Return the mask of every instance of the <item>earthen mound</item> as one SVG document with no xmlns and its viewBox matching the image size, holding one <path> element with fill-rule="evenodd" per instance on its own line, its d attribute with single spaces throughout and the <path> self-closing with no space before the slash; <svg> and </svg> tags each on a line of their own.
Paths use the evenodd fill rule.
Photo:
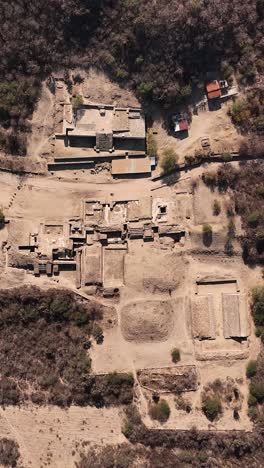
<svg viewBox="0 0 264 468">
<path fill-rule="evenodd" d="M 129 341 L 142 342 L 154 342 L 165 341 L 169 336 L 173 328 L 173 311 L 171 305 L 166 301 L 148 301 L 146 302 L 142 301 L 128 304 L 124 306 L 121 312 L 121 328 L 124 338 Z"/>
</svg>

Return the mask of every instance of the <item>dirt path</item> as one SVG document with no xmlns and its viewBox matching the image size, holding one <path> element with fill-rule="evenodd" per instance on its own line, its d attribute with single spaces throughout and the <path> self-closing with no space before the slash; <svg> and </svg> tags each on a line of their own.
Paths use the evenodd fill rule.
<svg viewBox="0 0 264 468">
<path fill-rule="evenodd" d="M 32 134 L 28 146 L 28 155 L 34 159 L 39 159 L 42 149 L 49 140 L 51 134 L 49 134 L 49 128 L 51 127 L 51 123 L 49 121 L 52 115 L 53 111 L 54 101 L 53 96 L 45 82 L 43 85 L 41 97 L 39 101 L 38 105 L 33 115 L 32 122 Z"/>
</svg>

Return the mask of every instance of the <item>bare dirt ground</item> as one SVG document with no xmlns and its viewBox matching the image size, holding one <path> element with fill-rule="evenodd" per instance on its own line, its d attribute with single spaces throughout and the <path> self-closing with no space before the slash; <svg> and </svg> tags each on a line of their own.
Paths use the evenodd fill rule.
<svg viewBox="0 0 264 468">
<path fill-rule="evenodd" d="M 37 107 L 33 114 L 31 122 L 32 132 L 29 137 L 27 151 L 27 155 L 33 159 L 38 159 L 46 153 L 50 152 L 50 147 L 49 143 L 53 130 L 54 122 L 53 124 L 54 104 L 54 97 L 48 88 L 46 83 L 43 83 L 41 94 Z"/>
<path fill-rule="evenodd" d="M 164 126 L 162 118 L 158 115 L 155 119 L 154 117 L 153 130 L 158 133 L 155 135 L 158 145 L 158 151 L 161 156 L 164 149 L 169 148 L 173 148 L 179 156 L 179 161 L 180 163 L 184 162 L 185 155 L 193 155 L 196 150 L 201 150 L 201 137 L 209 137 L 212 149 L 215 153 L 222 152 L 237 151 L 241 137 L 232 123 L 227 113 L 229 108 L 229 104 L 222 104 L 222 108 L 216 111 L 205 111 L 193 116 L 189 130 L 189 134 L 187 138 L 181 139 L 175 137 L 168 134 Z"/>
<path fill-rule="evenodd" d="M 83 83 L 79 85 L 80 88 L 78 89 L 78 84 L 74 90 L 76 93 L 81 90 L 86 100 L 90 102 L 106 104 L 114 104 L 121 107 L 139 107 L 140 105 L 134 94 L 126 88 L 122 88 L 116 83 L 110 81 L 105 74 L 95 69 L 90 69 L 88 75 L 84 74 L 85 78 Z M 74 73 L 78 73 L 77 69 Z M 82 74 L 81 70 L 80 72 L 81 76 Z"/>
<path fill-rule="evenodd" d="M 104 409 L 72 407 L 67 410 L 60 409 L 55 407 L 44 407 L 27 406 L 29 407 L 17 408 L 8 407 L 0 410 L 0 436 L 17 440 L 20 450 L 22 460 L 25 467 L 44 468 L 44 466 L 50 466 L 53 468 L 73 468 L 79 456 L 78 454 L 81 449 L 90 444 L 95 445 L 115 444 L 124 442 L 125 438 L 121 432 L 122 417 L 117 409 L 112 408 L 108 409 Z"/>
</svg>

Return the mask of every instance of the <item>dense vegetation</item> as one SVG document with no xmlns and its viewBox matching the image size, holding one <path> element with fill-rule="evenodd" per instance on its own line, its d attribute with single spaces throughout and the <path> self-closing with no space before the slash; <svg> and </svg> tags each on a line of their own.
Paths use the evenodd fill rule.
<svg viewBox="0 0 264 468">
<path fill-rule="evenodd" d="M 103 319 L 104 307 L 92 302 L 81 302 L 77 300 L 73 293 L 63 290 L 54 290 L 42 291 L 37 288 L 22 288 L 13 290 L 1 290 L 0 295 L 0 353 L 1 363 L 0 386 L 0 405 L 16 404 L 28 400 L 38 404 L 50 403 L 62 406 L 68 406 L 72 403 L 79 405 L 94 405 L 98 406 L 131 403 L 133 396 L 133 377 L 128 374 L 112 374 L 100 376 L 90 375 L 91 362 L 87 351 L 91 345 L 90 337 L 94 332 L 95 320 Z"/>
<path fill-rule="evenodd" d="M 209 72 L 220 71 L 223 77 L 230 79 L 235 67 L 241 83 L 253 82 L 257 74 L 263 72 L 263 0 L 196 0 L 102 0 L 34 0 L 29 2 L 25 0 L 11 0 L 0 4 L 1 25 L 0 40 L 1 50 L 0 73 L 0 125 L 9 131 L 0 131 L 0 146 L 9 152 L 23 154 L 25 150 L 24 133 L 29 130 L 28 119 L 39 94 L 40 80 L 57 69 L 64 69 L 67 80 L 67 69 L 77 66 L 87 67 L 95 65 L 104 69 L 115 79 L 132 86 L 143 100 L 153 100 L 168 105 L 181 101 L 195 91 L 202 89 Z"/>
<path fill-rule="evenodd" d="M 16 467 L 18 463 L 20 456 L 19 448 L 17 443 L 13 440 L 12 439 L 2 438 L 4 439 L 0 439 L 0 462 L 1 466 L 8 467 Z"/>
<path fill-rule="evenodd" d="M 255 422 L 257 426 L 263 431 L 264 427 L 264 355 L 264 349 L 263 345 L 264 341 L 264 286 L 259 286 L 252 291 L 252 314 L 256 327 L 256 334 L 261 337 L 261 350 L 257 359 L 257 361 L 249 361 L 246 371 L 247 377 L 251 379 L 250 386 L 249 385 L 250 392 L 248 400 L 249 411 L 249 415 Z"/>
<path fill-rule="evenodd" d="M 191 431 L 158 429 L 148 429 L 142 422 L 135 406 L 127 406 L 126 411 L 126 424 L 129 429 L 126 436 L 131 444 L 124 444 L 114 447 L 105 447 L 96 452 L 96 458 L 92 449 L 81 457 L 78 468 L 98 468 L 109 466 L 135 467 L 140 466 L 163 468 L 171 468 L 183 466 L 224 468 L 228 466 L 245 468 L 249 466 L 258 467 L 263 465 L 263 434 L 260 430 L 249 434 L 241 431 L 216 432 L 212 431 L 200 431 L 194 427 Z M 226 398 L 230 393 L 225 393 Z M 224 392 L 228 389 L 223 387 Z"/>
<path fill-rule="evenodd" d="M 241 216 L 244 233 L 241 239 L 243 250 L 244 259 L 248 262 L 264 262 L 264 214 L 263 210 L 264 196 L 264 165 L 263 161 L 258 161 L 245 164 L 241 164 L 239 170 L 234 169 L 229 163 L 222 166 L 216 171 L 208 171 L 203 174 L 203 180 L 205 184 L 213 190 L 217 189 L 221 192 L 225 192 L 231 188 L 230 194 L 233 199 L 233 206 L 227 207 L 227 214 L 230 218 L 228 229 L 228 242 L 234 237 L 234 227 L 232 223 L 232 218 L 235 213 Z M 227 241 L 227 254 L 229 245 Z"/>
</svg>

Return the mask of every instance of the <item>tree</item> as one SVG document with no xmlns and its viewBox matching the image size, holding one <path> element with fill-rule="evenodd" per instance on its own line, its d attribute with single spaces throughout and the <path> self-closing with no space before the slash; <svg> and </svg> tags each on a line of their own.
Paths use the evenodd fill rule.
<svg viewBox="0 0 264 468">
<path fill-rule="evenodd" d="M 222 407 L 220 399 L 217 397 L 210 397 L 212 398 L 207 398 L 203 401 L 202 410 L 208 419 L 211 421 L 215 420 L 222 410 Z"/>
<path fill-rule="evenodd" d="M 165 174 L 171 171 L 176 167 L 178 160 L 178 156 L 174 150 L 173 148 L 168 148 L 163 151 L 163 154 L 161 162 L 161 166 L 164 174 Z"/>
<path fill-rule="evenodd" d="M 72 99 L 72 104 L 74 112 L 75 111 L 83 105 L 83 97 L 81 95 L 77 95 Z"/>
<path fill-rule="evenodd" d="M 258 224 L 261 217 L 261 213 L 257 210 L 256 210 L 251 213 L 250 214 L 247 219 L 249 226 L 254 228 L 257 227 Z"/>
<path fill-rule="evenodd" d="M 179 362 L 181 358 L 180 351 L 178 348 L 173 348 L 171 352 L 172 361 L 175 363 Z"/>
<path fill-rule="evenodd" d="M 166 400 L 162 399 L 157 403 L 155 405 L 155 403 L 150 406 L 150 408 L 149 412 L 152 419 L 157 420 L 162 423 L 166 422 L 168 419 L 170 415 L 170 408 Z"/>
<path fill-rule="evenodd" d="M 2 229 L 4 227 L 5 223 L 5 216 L 1 208 L 0 210 L 0 229 Z"/>
<path fill-rule="evenodd" d="M 142 82 L 138 85 L 137 90 L 139 94 L 140 94 L 142 98 L 150 98 L 152 94 L 153 90 L 153 83 L 151 82 Z"/>
<path fill-rule="evenodd" d="M 203 241 L 206 246 L 210 246 L 212 242 L 212 232 L 213 234 L 212 226 L 210 224 L 206 223 L 204 225 L 203 223 L 202 229 L 203 237 Z"/>
<path fill-rule="evenodd" d="M 264 382 L 262 381 L 258 382 L 255 382 L 250 384 L 250 394 L 254 396 L 256 398 L 257 402 L 261 404 L 262 403 L 264 402 Z"/>
<path fill-rule="evenodd" d="M 251 378 L 256 374 L 257 370 L 257 364 L 256 360 L 250 360 L 247 365 L 246 370 L 246 374 L 247 378 Z"/>
<path fill-rule="evenodd" d="M 260 326 L 264 326 L 264 286 L 260 286 L 253 289 L 252 294 L 253 303 L 252 306 L 253 317 L 254 319 L 255 325 Z"/>
<path fill-rule="evenodd" d="M 157 157 L 157 150 L 158 152 L 157 142 L 155 137 L 152 133 L 148 132 L 147 135 L 147 154 L 151 157 Z"/>
<path fill-rule="evenodd" d="M 250 120 L 250 113 L 249 106 L 246 100 L 244 99 L 239 99 L 235 101 L 231 110 L 231 115 L 233 120 L 235 124 L 239 125 L 243 125 Z"/>
<path fill-rule="evenodd" d="M 218 200 L 214 200 L 213 205 L 213 212 L 214 216 L 218 216 L 220 214 L 221 210 L 221 206 Z"/>
</svg>

